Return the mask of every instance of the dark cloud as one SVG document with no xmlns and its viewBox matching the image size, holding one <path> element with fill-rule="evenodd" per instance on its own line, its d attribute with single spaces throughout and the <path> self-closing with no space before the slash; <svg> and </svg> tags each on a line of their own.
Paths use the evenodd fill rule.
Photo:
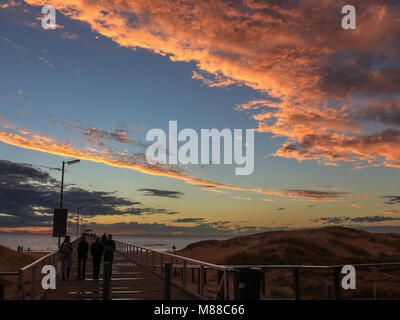
<svg viewBox="0 0 400 320">
<path fill-rule="evenodd" d="M 399 221 L 400 217 L 377 216 L 366 216 L 362 217 L 323 217 L 312 219 L 309 220 L 316 223 L 321 223 L 325 225 L 344 225 L 359 224 L 372 223 L 390 221 Z"/>
<path fill-rule="evenodd" d="M 395 205 L 400 203 L 400 196 L 388 195 L 389 196 L 384 196 L 381 198 L 387 199 L 389 199 L 383 203 L 386 203 L 384 204 Z"/>
<path fill-rule="evenodd" d="M 162 197 L 173 198 L 179 198 L 185 194 L 183 192 L 166 190 L 154 189 L 145 188 L 143 189 L 138 189 L 138 191 L 146 192 L 145 193 L 145 195 L 148 196 Z"/>
<path fill-rule="evenodd" d="M 298 189 L 289 189 L 285 191 L 291 196 L 302 197 L 316 199 L 328 199 L 339 198 L 347 195 L 350 193 L 345 192 L 325 191 L 312 190 Z"/>
<path fill-rule="evenodd" d="M 182 219 L 177 219 L 172 222 L 179 223 L 193 223 L 202 222 L 206 219 L 202 218 L 180 218 Z"/>
<path fill-rule="evenodd" d="M 4 160 L 0 160 L 0 213 L 6 214 L 6 216 L 0 216 L 1 227 L 35 226 L 42 226 L 51 225 L 52 219 L 52 210 L 59 207 L 59 188 L 60 182 L 50 176 L 50 174 L 30 164 L 16 163 Z M 84 205 L 84 209 L 80 210 L 82 215 L 88 217 L 99 215 L 137 215 L 160 214 L 177 214 L 177 211 L 171 211 L 161 208 L 144 207 L 141 202 L 136 201 L 118 196 L 115 192 L 91 191 L 76 187 L 66 187 L 64 192 L 63 207 L 68 208 L 70 212 L 75 212 L 77 206 Z"/>
<path fill-rule="evenodd" d="M 281 227 L 273 228 L 254 226 L 241 226 L 233 225 L 228 221 L 215 221 L 217 222 L 203 223 L 201 222 L 197 223 L 193 226 L 164 224 L 162 223 L 141 223 L 135 222 L 125 223 L 105 224 L 91 223 L 87 226 L 98 233 L 107 232 L 105 233 L 134 234 L 155 234 L 162 235 L 171 234 L 194 235 L 233 235 L 238 233 L 243 234 L 248 234 L 271 231 L 284 230 L 288 229 L 288 227 Z"/>
</svg>

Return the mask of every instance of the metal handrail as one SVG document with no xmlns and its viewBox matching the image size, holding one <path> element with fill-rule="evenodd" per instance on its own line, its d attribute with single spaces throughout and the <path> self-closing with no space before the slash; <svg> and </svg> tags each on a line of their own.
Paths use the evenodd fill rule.
<svg viewBox="0 0 400 320">
<path fill-rule="evenodd" d="M 177 259 L 183 260 L 207 267 L 222 271 L 225 271 L 226 267 L 224 266 L 214 264 L 186 257 L 174 254 L 167 252 L 165 252 L 158 250 L 148 248 L 130 244 L 115 240 L 115 242 L 117 242 L 147 251 L 151 252 L 155 252 L 162 255 Z"/>
<path fill-rule="evenodd" d="M 55 264 L 56 262 L 56 257 L 60 249 L 58 249 L 38 259 L 28 265 L 21 268 L 17 274 L 19 278 L 18 283 L 18 300 L 25 300 L 25 279 L 24 275 L 27 271 L 32 270 L 32 275 L 30 283 L 31 285 L 31 298 L 33 301 L 36 297 L 36 266 L 42 263 L 46 262 L 50 264 L 52 263 Z M 72 240 L 70 244 L 74 244 L 79 238 Z"/>
<path fill-rule="evenodd" d="M 128 253 L 127 257 L 147 268 L 154 273 L 168 281 L 167 287 L 172 283 L 197 298 L 204 299 L 205 275 L 206 269 L 211 269 L 220 272 L 220 282 L 217 289 L 216 299 L 221 296 L 225 300 L 229 298 L 228 289 L 229 276 L 228 273 L 230 271 L 227 267 L 190 258 L 174 254 L 153 249 L 125 243 L 121 241 L 115 240 L 118 250 L 123 253 Z M 182 269 L 182 277 L 180 283 L 176 281 L 171 281 L 171 278 L 166 274 L 165 270 L 172 270 L 166 265 L 169 264 L 173 269 L 177 269 L 177 265 L 170 263 L 166 260 L 164 264 L 164 258 L 172 260 L 178 260 L 183 261 L 183 265 L 179 267 Z M 186 284 L 186 269 L 195 269 L 193 264 L 195 264 L 197 269 L 199 269 L 198 274 L 199 278 L 197 292 L 189 289 Z M 138 254 L 141 253 L 146 252 L 146 260 L 144 265 L 143 257 L 142 256 L 139 263 Z M 154 257 L 155 254 L 160 255 L 161 260 L 159 265 L 155 263 Z M 149 253 L 153 253 L 152 263 L 149 265 Z M 156 267 L 160 268 L 160 273 L 156 272 Z M 128 255 L 134 252 L 133 256 Z M 188 265 L 190 262 L 192 265 Z"/>
<path fill-rule="evenodd" d="M 242 269 L 262 269 L 263 273 L 267 271 L 263 269 L 292 269 L 294 272 L 294 295 L 295 299 L 300 299 L 300 287 L 299 282 L 301 269 L 320 269 L 333 271 L 333 286 L 336 299 L 340 299 L 339 274 L 342 267 L 350 264 L 356 268 L 383 267 L 400 266 L 400 262 L 374 263 L 367 263 L 328 265 L 287 265 L 283 264 L 271 265 L 218 265 L 178 255 L 153 249 L 125 243 L 120 241 L 116 241 L 118 250 L 123 253 L 127 253 L 127 256 L 136 262 L 146 267 L 151 267 L 155 270 L 161 267 L 161 277 L 163 274 L 163 267 L 167 270 L 175 269 L 182 270 L 182 286 L 175 282 L 178 287 L 185 289 L 186 269 L 199 269 L 199 280 L 198 284 L 199 288 L 199 293 L 198 297 L 204 298 L 204 281 L 203 276 L 208 268 L 217 270 L 223 274 L 217 290 L 217 299 L 222 288 L 223 290 L 223 299 L 229 299 L 229 274 L 233 274 L 235 278 Z M 154 264 L 154 254 L 152 263 L 148 263 L 149 253 L 155 253 L 161 255 L 160 264 Z M 163 261 L 163 257 L 171 258 L 171 262 L 166 265 Z M 180 260 L 184 263 L 174 263 L 174 260 Z M 171 283 L 170 278 L 165 275 L 165 279 L 169 279 Z M 192 263 L 192 265 L 188 265 L 187 262 Z M 263 293 L 265 289 L 263 283 Z M 145 257 L 142 255 L 144 250 Z M 265 279 L 263 274 L 262 279 Z M 144 258 L 146 260 L 144 265 Z M 236 298 L 236 291 L 234 295 Z"/>
</svg>

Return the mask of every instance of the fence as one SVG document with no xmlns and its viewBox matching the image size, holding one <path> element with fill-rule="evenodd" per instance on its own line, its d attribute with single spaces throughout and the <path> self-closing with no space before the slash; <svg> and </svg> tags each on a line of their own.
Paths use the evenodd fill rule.
<svg viewBox="0 0 400 320">
<path fill-rule="evenodd" d="M 384 263 L 352 264 L 357 270 L 357 290 L 343 290 L 340 283 L 341 279 L 340 274 L 343 265 L 325 266 L 290 265 L 217 265 L 169 253 L 116 241 L 116 249 L 132 261 L 158 275 L 165 283 L 165 299 L 171 299 L 170 290 L 171 285 L 178 287 L 197 299 L 215 299 L 219 300 L 242 299 L 364 299 L 400 298 L 400 263 Z M 0 277 L 16 277 L 17 282 L 16 299 L 39 299 L 43 296 L 44 291 L 41 286 L 41 270 L 44 265 L 56 265 L 57 257 L 57 251 L 46 255 L 16 272 L 7 272 L 0 273 Z M 243 293 L 244 287 L 252 285 L 253 294 Z M 242 275 L 250 271 L 253 282 Z M 0 290 L 0 300 L 2 297 L 3 286 Z M 73 244 L 78 240 L 73 240 Z"/>
<path fill-rule="evenodd" d="M 229 286 L 231 273 L 232 270 L 226 267 L 205 262 L 172 254 L 121 242 L 116 240 L 116 249 L 124 254 L 125 256 L 139 265 L 146 268 L 164 279 L 167 277 L 168 283 L 180 288 L 197 299 L 221 299 L 226 300 L 230 298 L 231 291 Z"/>
<path fill-rule="evenodd" d="M 241 288 L 245 285 L 240 277 L 241 272 L 258 271 L 259 286 L 254 286 L 254 290 L 260 290 L 256 295 L 261 299 L 343 299 L 371 299 L 400 297 L 400 263 L 386 263 L 352 264 L 357 269 L 357 290 L 342 290 L 341 285 L 341 270 L 343 265 L 326 266 L 290 265 L 217 265 L 143 247 L 116 241 L 117 250 L 136 263 L 159 275 L 169 283 L 182 289 L 200 299 L 240 299 L 247 298 L 241 292 Z M 397 283 L 398 291 L 389 292 L 387 288 L 388 283 Z M 382 294 L 377 296 L 377 290 Z"/>
<path fill-rule="evenodd" d="M 0 273 L 0 276 L 5 277 L 13 277 L 17 278 L 16 287 L 7 286 L 6 285 L 4 289 L 8 292 L 11 299 L 25 300 L 28 299 L 33 300 L 37 300 L 41 299 L 44 293 L 41 284 L 42 276 L 41 272 L 44 265 L 52 265 L 56 268 L 57 261 L 57 257 L 58 249 L 56 251 L 49 253 L 28 265 L 22 268 L 17 272 L 4 272 Z M 77 239 L 71 242 L 73 245 L 76 243 Z"/>
</svg>

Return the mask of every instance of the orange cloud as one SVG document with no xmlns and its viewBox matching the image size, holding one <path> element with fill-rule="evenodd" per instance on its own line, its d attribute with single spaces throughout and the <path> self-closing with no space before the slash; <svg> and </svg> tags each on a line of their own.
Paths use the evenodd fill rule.
<svg viewBox="0 0 400 320">
<path fill-rule="evenodd" d="M 47 234 L 52 232 L 52 227 L 35 227 L 30 226 L 26 227 L 0 227 L 0 232 L 8 232 L 6 233 L 21 232 L 34 233 L 43 234 Z"/>
<path fill-rule="evenodd" d="M 158 0 L 121 1 L 117 0 L 53 0 L 52 4 L 67 17 L 88 23 L 92 30 L 128 48 L 140 47 L 162 55 L 168 55 L 172 61 L 196 61 L 199 71 L 193 71 L 193 77 L 210 86 L 245 85 L 258 90 L 270 99 L 256 99 L 235 108 L 255 113 L 251 116 L 258 122 L 258 131 L 271 133 L 288 139 L 273 155 L 301 160 L 317 160 L 320 164 L 335 165 L 342 161 L 377 159 L 383 166 L 400 167 L 399 149 L 400 144 L 399 131 L 395 128 L 399 125 L 400 109 L 398 86 L 400 78 L 400 57 L 398 20 L 400 9 L 398 5 L 377 0 L 355 0 L 351 3 L 357 8 L 357 29 L 349 31 L 340 29 L 340 9 L 345 3 L 332 0 L 289 2 L 243 0 L 233 2 L 218 0 L 190 0 L 179 4 L 172 0 L 163 1 L 161 6 Z M 25 0 L 32 5 L 45 5 L 47 0 Z"/>
<path fill-rule="evenodd" d="M 400 214 L 400 210 L 380 210 L 379 212 L 392 215 L 396 215 Z"/>
</svg>

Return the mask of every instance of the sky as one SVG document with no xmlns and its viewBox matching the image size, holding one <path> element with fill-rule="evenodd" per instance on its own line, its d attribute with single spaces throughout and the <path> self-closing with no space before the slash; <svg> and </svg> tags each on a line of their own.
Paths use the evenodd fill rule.
<svg viewBox="0 0 400 320">
<path fill-rule="evenodd" d="M 205 1 L 99 0 L 0 0 L 0 232 L 52 232 L 53 208 L 58 208 L 62 162 L 80 158 L 81 163 L 65 167 L 64 207 L 69 211 L 70 231 L 74 226 L 78 206 L 86 226 L 95 230 L 129 234 L 236 234 L 280 229 L 317 227 L 330 225 L 359 226 L 400 226 L 400 27 L 400 4 L 396 1 L 280 0 Z M 177 121 L 178 129 L 190 128 L 200 133 L 201 129 L 254 129 L 254 171 L 249 175 L 235 175 L 235 164 L 150 164 L 145 156 L 148 145 L 145 134 L 155 127 L 168 132 L 169 121 Z M 350 3 L 356 10 L 356 29 L 343 30 L 341 8 Z M 42 29 L 42 8 L 47 4 L 56 8 L 56 29 Z"/>
</svg>

